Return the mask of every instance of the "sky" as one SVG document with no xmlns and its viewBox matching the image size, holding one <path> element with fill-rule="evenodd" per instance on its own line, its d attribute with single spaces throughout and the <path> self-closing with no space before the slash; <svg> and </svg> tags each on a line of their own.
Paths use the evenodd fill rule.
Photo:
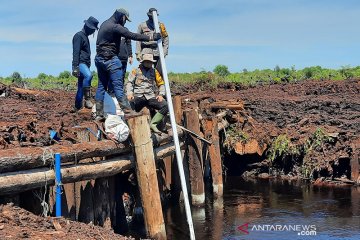
<svg viewBox="0 0 360 240">
<path fill-rule="evenodd" d="M 71 71 L 72 53 L 72 38 L 75 33 L 83 28 L 83 21 L 90 16 L 96 17 L 101 23 L 109 18 L 117 8 L 127 8 L 133 22 L 127 22 L 125 26 L 135 33 L 139 24 L 147 19 L 146 13 L 151 6 L 157 8 L 160 14 L 159 20 L 165 24 L 170 38 L 169 56 L 165 59 L 169 72 L 194 72 L 203 70 L 212 71 L 216 65 L 221 64 L 228 66 L 230 71 L 239 72 L 244 69 L 251 70 L 268 68 L 272 69 L 276 66 L 302 68 L 315 65 L 337 69 L 343 66 L 360 66 L 360 0 L 229 0 L 225 1 L 213 0 L 189 0 L 173 1 L 155 0 L 151 1 L 129 0 L 116 1 L 112 0 L 63 0 L 59 1 L 47 0 L 0 0 L 0 77 L 7 77 L 17 70 L 24 77 L 34 77 L 41 73 L 56 75 L 65 70 Z M 96 34 L 90 37 L 93 59 L 95 56 Z M 96 70 L 92 60 L 91 70 Z M 139 64 L 135 62 L 133 67 Z"/>
</svg>

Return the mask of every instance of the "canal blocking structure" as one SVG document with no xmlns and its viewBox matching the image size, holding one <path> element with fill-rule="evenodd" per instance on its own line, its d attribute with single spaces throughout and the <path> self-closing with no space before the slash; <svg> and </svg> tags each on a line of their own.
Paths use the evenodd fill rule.
<svg viewBox="0 0 360 240">
<path fill-rule="evenodd" d="M 104 140 L 100 141 L 87 130 L 97 131 L 97 125 L 75 127 L 74 131 L 80 143 L 65 145 L 58 144 L 47 147 L 31 147 L 0 150 L 0 198 L 17 203 L 32 211 L 55 215 L 55 196 L 57 183 L 54 168 L 55 159 L 54 154 L 59 152 L 61 159 L 61 183 L 62 215 L 66 218 L 107 227 L 112 227 L 116 232 L 125 233 L 128 229 L 122 196 L 123 192 L 121 176 L 130 170 L 134 169 L 137 177 L 137 186 L 140 193 L 141 202 L 146 230 L 148 236 L 157 239 L 166 239 L 166 231 L 162 209 L 161 195 L 164 188 L 170 189 L 173 196 L 180 196 L 179 178 L 176 172 L 176 163 L 174 159 L 175 149 L 172 139 L 172 134 L 152 135 L 149 128 L 147 115 L 129 119 L 128 123 L 131 130 L 131 144 L 120 144 L 110 140 Z M 183 111 L 180 96 L 175 96 L 174 102 L 177 124 L 181 125 L 185 124 L 193 133 L 189 133 L 178 128 L 178 133 L 189 183 L 191 201 L 193 205 L 202 205 L 205 199 L 204 180 L 204 165 L 203 160 L 205 155 L 209 157 L 211 164 L 212 185 L 214 189 L 214 197 L 222 197 L 222 166 L 219 145 L 218 129 L 223 129 L 228 125 L 222 120 L 223 114 L 207 120 L 206 129 L 201 122 L 199 113 L 196 108 L 188 108 Z M 33 192 L 41 192 L 41 198 L 35 198 Z M 202 141 L 193 134 L 204 137 L 207 141 Z M 200 131 L 200 126 L 208 131 Z M 160 169 L 159 165 L 165 165 L 164 169 Z"/>
</svg>

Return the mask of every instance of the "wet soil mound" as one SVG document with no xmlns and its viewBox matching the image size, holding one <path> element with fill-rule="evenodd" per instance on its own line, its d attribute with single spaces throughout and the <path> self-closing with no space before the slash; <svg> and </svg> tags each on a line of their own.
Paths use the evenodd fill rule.
<svg viewBox="0 0 360 240">
<path fill-rule="evenodd" d="M 11 204 L 6 205 L 0 205 L 0 239 L 44 239 L 42 240 L 53 239 L 96 239 L 119 240 L 132 239 L 115 234 L 112 230 L 92 225 L 93 224 L 86 224 L 67 220 L 63 218 L 41 217 L 35 215 L 23 209 L 16 207 Z"/>
</svg>

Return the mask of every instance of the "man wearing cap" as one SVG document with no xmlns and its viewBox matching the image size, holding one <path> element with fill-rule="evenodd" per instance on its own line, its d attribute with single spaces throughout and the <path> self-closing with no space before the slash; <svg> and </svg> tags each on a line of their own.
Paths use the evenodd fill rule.
<svg viewBox="0 0 360 240">
<path fill-rule="evenodd" d="M 158 110 L 158 111 L 151 120 L 150 125 L 151 130 L 156 133 L 162 133 L 157 129 L 157 124 L 161 122 L 164 117 L 168 112 L 167 101 L 164 99 L 165 95 L 165 91 L 164 82 L 160 74 L 157 70 L 152 67 L 155 62 L 152 54 L 144 54 L 142 57 L 141 63 L 138 68 L 132 70 L 128 77 L 128 81 L 126 87 L 127 97 L 134 107 L 135 111 L 139 112 L 145 106 Z M 159 89 L 159 93 L 157 96 L 155 93 L 155 84 Z"/>
<path fill-rule="evenodd" d="M 140 59 L 143 54 L 152 54 L 156 62 L 155 64 L 155 68 L 161 73 L 160 57 L 159 52 L 156 41 L 152 41 L 148 42 L 137 42 L 136 47 L 136 57 L 138 61 L 142 60 Z M 147 14 L 148 16 L 148 20 L 142 23 L 138 26 L 138 33 L 141 34 L 150 35 L 154 33 L 155 29 L 152 12 L 154 11 L 158 11 L 154 8 L 150 8 Z M 169 42 L 169 37 L 164 24 L 159 22 L 160 30 L 162 36 L 162 40 L 164 52 L 164 56 L 168 56 Z"/>
<path fill-rule="evenodd" d="M 91 59 L 90 60 L 91 54 L 90 45 L 89 41 L 88 36 L 94 33 L 98 29 L 98 25 L 99 21 L 94 17 L 90 16 L 85 22 L 83 29 L 75 34 L 72 41 L 73 47 L 73 51 L 72 72 L 73 76 L 78 77 L 77 92 L 75 99 L 74 111 L 80 110 L 83 106 L 83 96 L 85 100 L 85 108 L 92 108 L 93 104 L 91 101 L 91 91 L 90 93 L 91 85 L 92 75 L 90 71 Z"/>
<path fill-rule="evenodd" d="M 127 28 L 124 27 L 126 21 L 130 21 L 128 11 L 122 8 L 116 10 L 113 15 L 100 26 L 96 46 L 97 54 L 95 58 L 95 62 L 98 72 L 99 81 L 95 98 L 96 102 L 96 120 L 104 120 L 103 104 L 105 92 L 108 90 L 109 82 L 111 83 L 116 97 L 120 106 L 125 113 L 125 117 L 129 117 L 137 115 L 132 109 L 128 101 L 124 95 L 122 78 L 124 73 L 122 69 L 122 65 L 120 60 L 118 57 L 121 41 L 121 37 L 128 39 L 140 41 L 156 41 L 160 39 L 161 35 L 157 33 L 150 35 L 139 34 L 130 32 Z"/>
</svg>

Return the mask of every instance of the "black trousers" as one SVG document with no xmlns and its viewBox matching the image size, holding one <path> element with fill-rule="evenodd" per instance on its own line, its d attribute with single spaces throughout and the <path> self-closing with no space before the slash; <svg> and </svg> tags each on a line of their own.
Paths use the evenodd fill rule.
<svg viewBox="0 0 360 240">
<path fill-rule="evenodd" d="M 159 111 L 162 115 L 166 115 L 168 113 L 168 109 L 167 102 L 165 99 L 161 102 L 160 102 L 155 98 L 146 99 L 143 95 L 142 97 L 135 97 L 133 101 L 130 103 L 134 110 L 138 112 L 142 110 L 143 107 L 149 107 L 150 109 L 154 109 Z"/>
</svg>

